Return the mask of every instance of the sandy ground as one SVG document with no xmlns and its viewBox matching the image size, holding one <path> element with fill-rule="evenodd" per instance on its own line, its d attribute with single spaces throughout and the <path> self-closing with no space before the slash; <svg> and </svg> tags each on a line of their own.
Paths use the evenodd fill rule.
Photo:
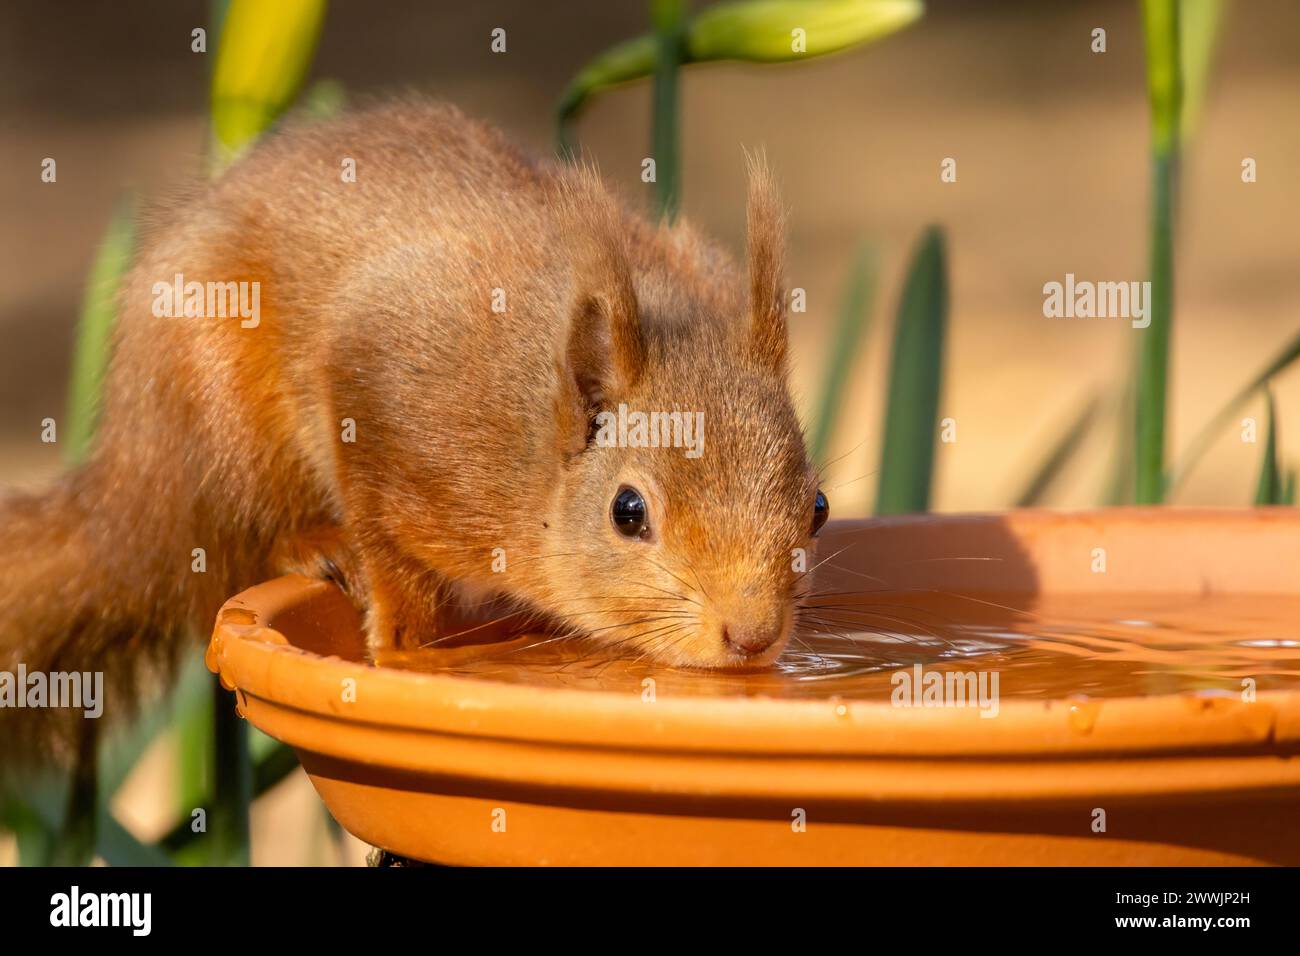
<svg viewBox="0 0 1300 956">
<path fill-rule="evenodd" d="M 1090 393 L 1116 393 L 1139 334 L 1122 321 L 1047 319 L 1042 314 L 1042 284 L 1065 276 L 1121 281 L 1144 278 L 1148 144 L 1140 30 L 1134 3 L 939 2 L 922 23 L 874 48 L 794 67 L 715 66 L 692 69 L 684 81 L 685 212 L 738 251 L 743 232 L 742 146 L 765 146 L 792 210 L 791 284 L 807 289 L 809 309 L 794 325 L 795 389 L 809 414 L 825 362 L 826 338 L 855 248 L 863 240 L 877 246 L 882 267 L 873 329 L 833 446 L 832 505 L 840 516 L 868 509 L 873 491 L 889 324 L 909 249 L 928 222 L 948 231 L 953 312 L 941 416 L 958 420 L 958 441 L 940 447 L 936 506 L 942 510 L 994 509 L 1008 504 L 1037 458 Z M 188 51 L 189 28 L 201 22 L 202 5 L 138 2 L 57 13 L 44 4 L 23 0 L 0 8 L 0 110 L 5 117 L 0 176 L 0 483 L 35 482 L 58 469 L 58 448 L 39 443 L 40 419 L 61 414 L 74 318 L 88 264 L 114 202 L 126 191 L 153 197 L 196 174 L 202 139 L 206 61 Z M 1295 158 L 1300 152 L 1300 6 L 1281 0 L 1238 1 L 1231 8 L 1202 122 L 1185 167 L 1173 357 L 1172 444 L 1175 449 L 1300 327 L 1300 181 Z M 644 27 L 644 3 L 485 3 L 454 13 L 420 2 L 339 3 L 331 10 L 314 76 L 338 79 L 356 96 L 416 87 L 495 121 L 536 151 L 551 146 L 551 107 L 568 75 L 589 56 Z M 640 160 L 647 153 L 649 92 L 644 83 L 600 98 L 580 124 L 581 141 L 610 179 L 635 198 Z M 1182 503 L 1244 504 L 1250 500 L 1260 456 L 1227 432 L 1178 499 Z M 1053 497 L 1055 505 L 1085 506 L 1096 501 L 1110 454 L 1109 438 L 1098 433 Z M 257 810 L 273 833 L 307 828 L 315 798 L 301 779 Z M 1293 371 L 1277 383 L 1284 454 L 1300 464 L 1300 375 Z M 317 840 L 301 831 L 259 861 L 307 860 Z M 508 28 L 508 54 L 489 54 L 487 35 L 494 25 Z M 1108 53 L 1091 54 L 1088 35 L 1095 25 L 1108 29 Z M 58 184 L 39 182 L 40 160 L 58 157 Z M 947 156 L 959 163 L 956 184 L 940 183 L 939 164 Z M 1259 182 L 1240 182 L 1242 158 L 1257 159 Z M 146 806 L 150 782 L 129 805 Z"/>
</svg>

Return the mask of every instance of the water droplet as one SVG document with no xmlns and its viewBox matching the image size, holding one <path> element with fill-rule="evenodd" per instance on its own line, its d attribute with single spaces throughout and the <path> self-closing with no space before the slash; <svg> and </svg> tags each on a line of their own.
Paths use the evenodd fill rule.
<svg viewBox="0 0 1300 956">
<path fill-rule="evenodd" d="M 1096 701 L 1081 701 L 1070 704 L 1068 720 L 1072 729 L 1082 734 L 1090 734 L 1094 728 L 1101 709 L 1101 703 Z"/>
</svg>

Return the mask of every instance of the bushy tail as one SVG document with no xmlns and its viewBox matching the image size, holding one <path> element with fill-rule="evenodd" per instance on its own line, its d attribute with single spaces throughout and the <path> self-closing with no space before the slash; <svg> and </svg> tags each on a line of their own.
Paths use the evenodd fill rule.
<svg viewBox="0 0 1300 956">
<path fill-rule="evenodd" d="M 70 474 L 44 493 L 0 495 L 0 781 L 35 763 L 68 763 L 87 731 L 99 730 L 99 723 L 133 709 L 141 678 L 150 671 L 173 664 L 192 604 L 172 557 L 171 568 L 162 567 L 158 547 L 144 537 L 148 527 L 121 525 L 88 467 Z"/>
</svg>

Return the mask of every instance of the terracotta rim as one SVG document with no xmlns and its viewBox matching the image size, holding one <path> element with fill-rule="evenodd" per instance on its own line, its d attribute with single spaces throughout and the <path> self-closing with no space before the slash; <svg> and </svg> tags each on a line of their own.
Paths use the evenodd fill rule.
<svg viewBox="0 0 1300 956">
<path fill-rule="evenodd" d="M 517 686 L 474 678 L 407 672 L 316 655 L 293 646 L 276 625 L 289 615 L 334 613 L 345 600 L 332 584 L 287 576 L 237 594 L 221 609 L 206 658 L 225 686 L 238 690 L 246 712 L 250 704 L 354 726 L 512 743 L 686 754 L 718 753 L 803 757 L 963 758 L 1000 756 L 1024 760 L 1052 756 L 1078 759 L 1102 754 L 1163 755 L 1215 752 L 1280 757 L 1300 749 L 1300 691 L 1263 691 L 1252 704 L 1226 696 L 1172 696 L 1081 701 L 1012 699 L 1002 701 L 997 719 L 983 719 L 975 709 L 906 709 L 875 702 L 727 697 L 685 697 L 644 704 L 636 694 Z M 1061 521 L 1151 523 L 1154 511 L 1134 510 L 1066 516 L 1029 512 L 1006 516 L 919 517 L 836 524 L 843 535 L 881 527 L 904 530 L 995 522 L 1029 538 Z M 1258 512 L 1174 512 L 1178 521 L 1226 531 L 1259 521 Z M 1300 519 L 1266 511 L 1263 521 L 1291 541 L 1300 541 Z M 354 703 L 341 703 L 339 687 L 349 677 L 361 688 Z"/>
</svg>

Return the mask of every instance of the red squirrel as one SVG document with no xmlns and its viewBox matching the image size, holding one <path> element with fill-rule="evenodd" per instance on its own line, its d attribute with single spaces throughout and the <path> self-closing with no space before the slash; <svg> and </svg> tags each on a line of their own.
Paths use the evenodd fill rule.
<svg viewBox="0 0 1300 956">
<path fill-rule="evenodd" d="M 222 601 L 252 584 L 293 570 L 339 579 L 362 611 L 372 648 L 415 647 L 439 635 L 439 608 L 452 598 L 502 596 L 617 651 L 693 667 L 761 666 L 774 660 L 788 640 L 817 531 L 828 516 L 788 390 L 783 211 L 766 165 L 750 161 L 746 269 L 686 225 L 652 224 L 628 211 L 586 166 L 528 159 L 493 129 L 446 105 L 405 99 L 332 120 L 288 123 L 150 229 L 122 289 L 97 441 L 88 462 L 39 495 L 9 495 L 0 506 L 0 671 L 104 670 L 120 701 L 129 704 L 140 671 L 173 662 L 184 640 L 207 632 Z M 681 412 L 699 428 L 690 450 L 627 440 L 626 418 L 634 413 Z M 211 316 L 211 292 L 190 301 L 191 284 L 230 290 L 230 308 Z M 598 441 L 600 429 L 621 413 L 620 442 Z"/>
</svg>

